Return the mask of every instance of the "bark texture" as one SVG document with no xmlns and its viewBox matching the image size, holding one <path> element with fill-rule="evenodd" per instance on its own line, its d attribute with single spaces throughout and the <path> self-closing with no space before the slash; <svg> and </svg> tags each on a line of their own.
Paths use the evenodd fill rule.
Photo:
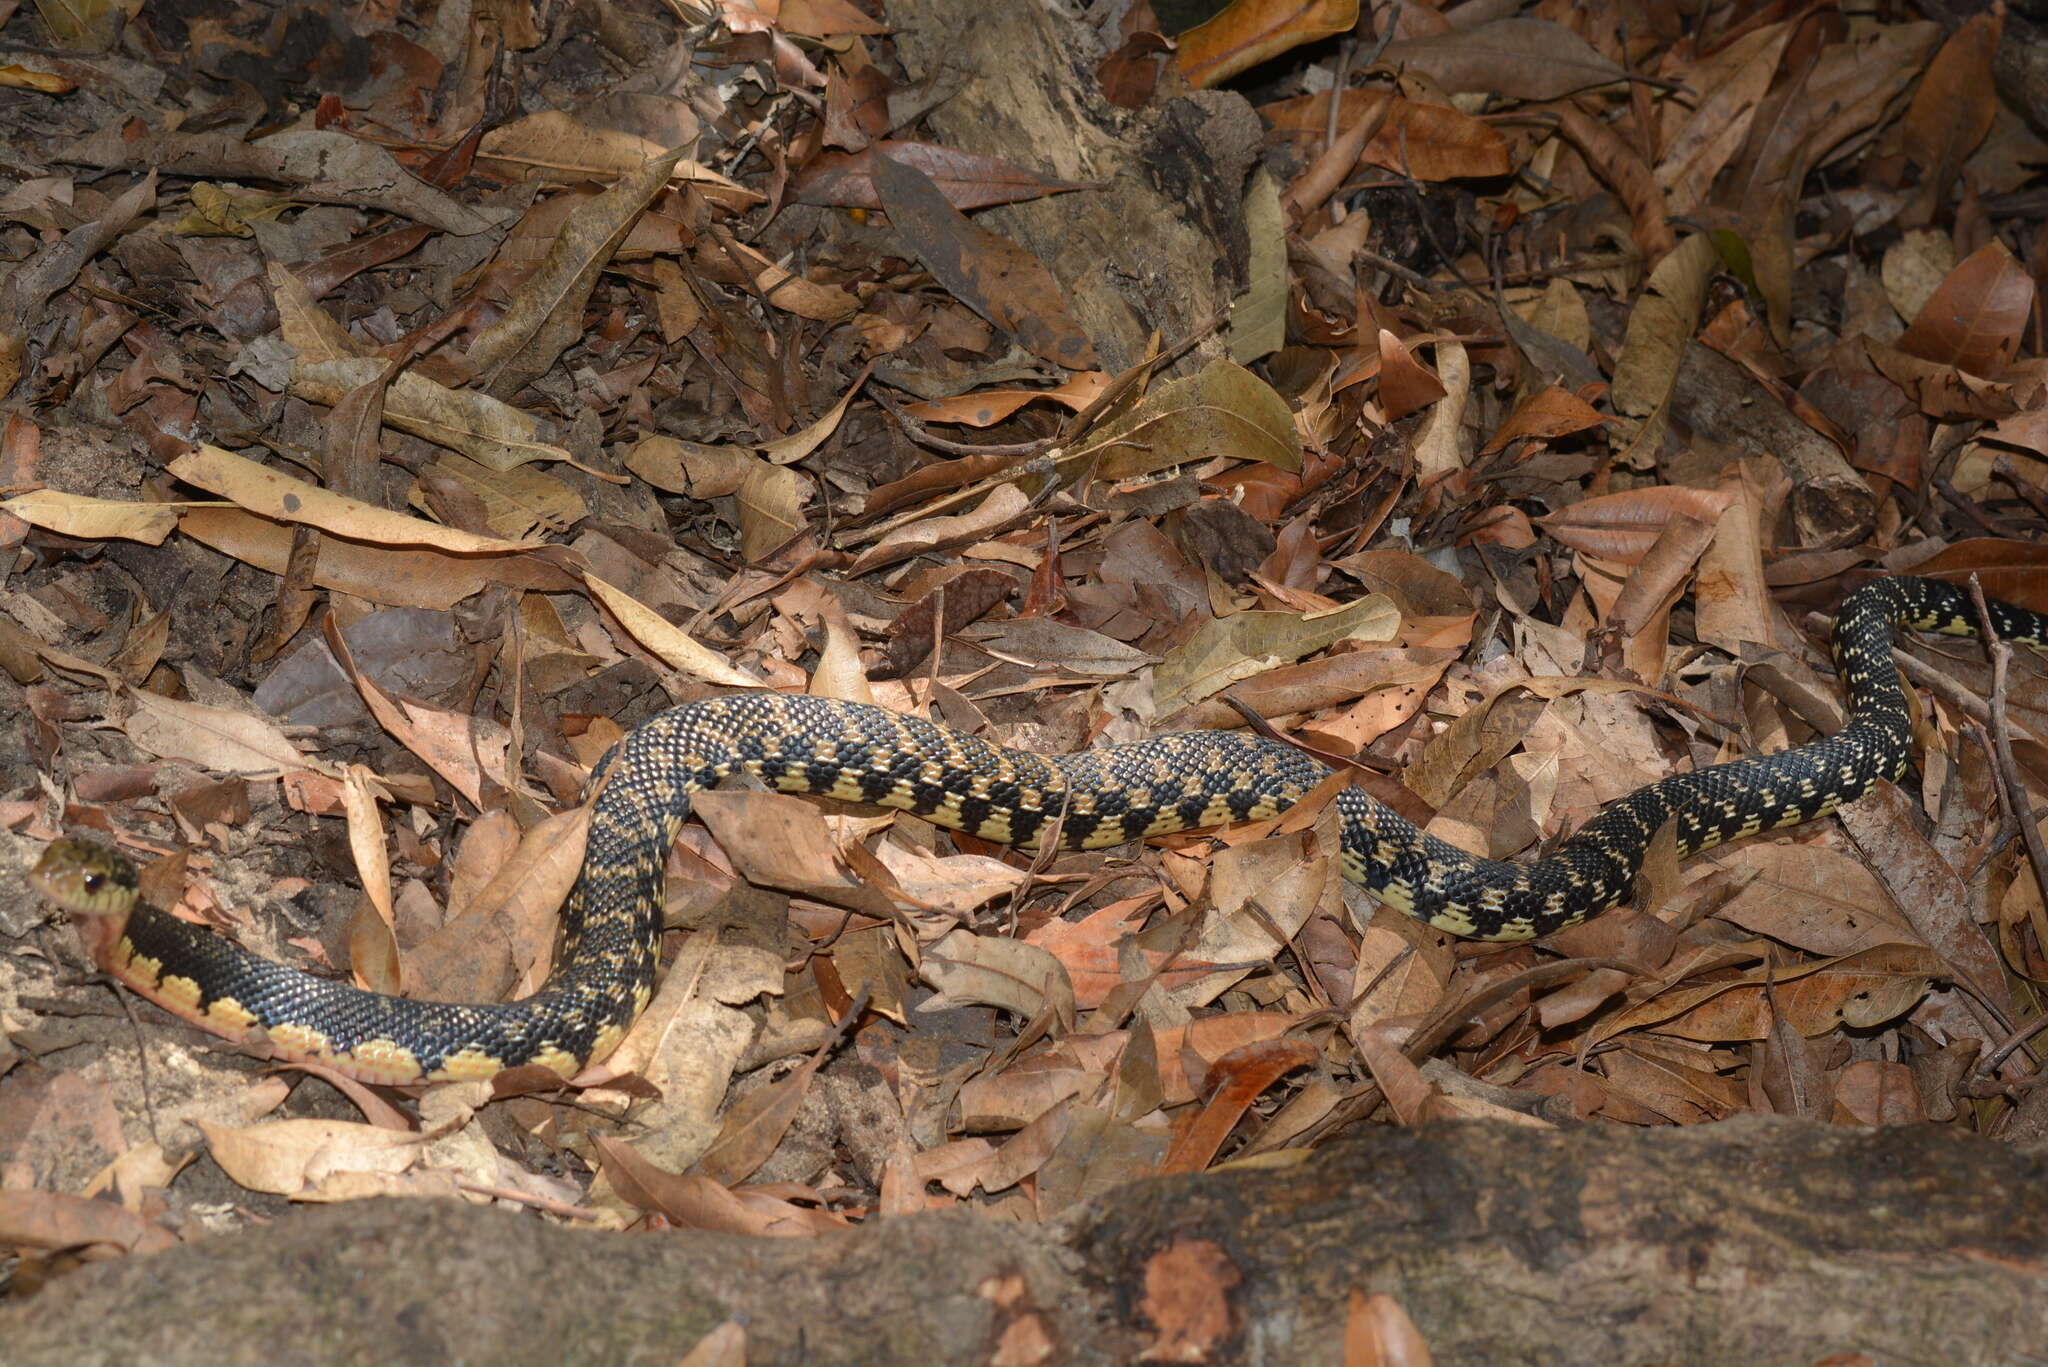
<svg viewBox="0 0 2048 1367">
<path fill-rule="evenodd" d="M 1015 240 L 1047 266 L 1067 291 L 1070 311 L 1112 373 L 1142 359 L 1154 329 L 1170 347 L 1218 315 L 1249 281 L 1250 246 L 1242 212 L 1244 180 L 1262 138 L 1258 118 L 1240 95 L 1200 91 L 1143 111 L 1118 110 L 1098 97 L 1092 67 L 1105 54 L 1094 30 L 1056 5 L 1026 2 L 962 4 L 957 0 L 895 0 L 889 11 L 901 57 L 915 80 L 967 79 L 929 118 L 944 145 L 1002 158 L 1069 181 L 1097 183 L 1102 187 L 981 211 L 976 221 Z M 1196 356 L 1221 354 L 1213 336 Z"/>
<path fill-rule="evenodd" d="M 636 1236 L 568 1230 L 528 1215 L 448 1203 L 378 1201 L 307 1210 L 266 1229 L 79 1270 L 23 1304 L 0 1307 L 0 1361 L 18 1367 L 142 1364 L 674 1363 L 711 1327 L 735 1316 L 747 1324 L 749 1365 L 1113 1364 L 1142 1360 L 1308 1367 L 1341 1364 L 1350 1293 L 1385 1292 L 1405 1307 L 1444 1366 L 1557 1363 L 1808 1364 L 1834 1353 L 1861 1352 L 1888 1364 L 2005 1367 L 2048 1343 L 2048 1157 L 1928 1127 L 1874 1131 L 1751 1118 L 1715 1125 L 1647 1130 L 1597 1126 L 1561 1132 L 1476 1124 L 1376 1131 L 1295 1167 L 1138 1181 L 1047 1227 L 995 1224 L 962 1212 L 882 1221 L 830 1240 L 757 1240 L 692 1232 Z"/>
</svg>

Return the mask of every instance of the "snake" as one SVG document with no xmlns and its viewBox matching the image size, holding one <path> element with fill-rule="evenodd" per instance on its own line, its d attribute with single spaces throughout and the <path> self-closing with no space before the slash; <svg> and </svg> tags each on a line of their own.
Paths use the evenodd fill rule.
<svg viewBox="0 0 2048 1367">
<path fill-rule="evenodd" d="M 70 838 L 47 847 L 30 883 L 70 915 L 97 967 L 184 1020 L 273 1057 L 316 1064 L 364 1081 L 389 1084 L 486 1078 L 529 1064 L 569 1077 L 610 1054 L 652 998 L 663 922 L 664 863 L 698 793 L 743 770 L 773 789 L 897 809 L 992 842 L 1086 851 L 1194 828 L 1275 817 L 1330 775 L 1323 761 L 1273 737 L 1230 731 L 1191 731 L 1053 757 L 1002 746 L 960 730 L 864 703 L 762 691 L 715 696 L 674 706 L 631 731 L 596 766 L 585 859 L 561 914 L 561 950 L 537 993 L 509 1003 L 458 1004 L 389 996 L 286 967 L 146 903 L 132 862 L 102 845 Z M 1816 819 L 1906 772 L 1913 717 L 1890 652 L 1895 626 L 1963 636 L 1979 634 L 1971 597 L 1958 586 L 1925 577 L 1877 578 L 1847 594 L 1836 616 L 1831 648 L 1850 714 L 1843 729 L 1793 748 L 1674 774 L 1614 800 L 1542 859 L 1513 863 L 1475 856 L 1428 834 L 1356 785 L 1335 793 L 1341 873 L 1379 901 L 1446 933 L 1480 940 L 1521 941 L 1568 928 L 1629 898 L 1653 838 L 1669 825 L 1682 858 L 1734 838 Z M 1989 599 L 1988 619 L 2000 639 L 2048 649 L 2048 616 Z"/>
</svg>

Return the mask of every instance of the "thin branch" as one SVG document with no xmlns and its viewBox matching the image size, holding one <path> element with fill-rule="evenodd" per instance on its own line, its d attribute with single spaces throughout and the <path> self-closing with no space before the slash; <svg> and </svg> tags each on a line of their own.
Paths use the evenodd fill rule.
<svg viewBox="0 0 2048 1367">
<path fill-rule="evenodd" d="M 2039 826 L 2031 817 L 2031 804 L 2012 753 L 2010 728 L 2007 718 L 2007 675 L 2012 647 L 1999 637 L 1977 574 L 1970 575 L 1969 591 L 1993 670 L 1986 741 L 2005 806 L 2017 824 L 2026 851 L 2044 916 L 2048 916 L 2048 848 L 2044 848 Z M 2041 930 L 2041 921 L 2036 921 L 2037 937 Z"/>
</svg>

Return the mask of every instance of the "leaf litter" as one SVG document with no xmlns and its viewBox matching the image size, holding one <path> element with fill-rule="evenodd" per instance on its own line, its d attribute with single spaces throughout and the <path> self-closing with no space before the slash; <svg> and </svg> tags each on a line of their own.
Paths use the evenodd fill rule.
<svg viewBox="0 0 2048 1367">
<path fill-rule="evenodd" d="M 955 1203 L 1036 1221 L 1137 1176 L 1293 1159 L 1352 1127 L 1482 1115 L 1532 1126 L 1693 1123 L 1750 1111 L 2004 1131 L 2036 1096 L 2048 910 L 1985 742 L 1992 676 L 1977 645 L 1903 643 L 1921 709 L 1915 773 L 1847 814 L 1678 862 L 1655 844 L 1632 904 L 1534 945 L 1468 945 L 1377 906 L 1338 875 L 1330 790 L 1353 781 L 1466 849 L 1527 859 L 1644 781 L 1808 739 L 1840 718 L 1816 615 L 1875 572 L 1933 573 L 2047 610 L 2048 384 L 2039 320 L 2048 230 L 2019 210 L 2048 149 L 1991 92 L 2000 16 L 1936 25 L 1540 4 L 1459 26 L 1429 8 L 1238 1 L 1170 48 L 1141 4 L 1099 77 L 1126 110 L 1253 72 L 1265 186 L 1236 311 L 1130 354 L 1089 332 L 1091 271 L 1035 253 L 994 206 L 1079 204 L 1113 186 L 941 140 L 926 118 L 950 93 L 903 70 L 881 5 L 719 3 L 685 44 L 665 11 L 611 36 L 650 73 L 629 99 L 587 101 L 562 50 L 531 72 L 546 112 L 490 125 L 485 87 L 440 30 L 381 30 L 404 63 L 293 121 L 284 92 L 361 80 L 321 54 L 235 107 L 102 118 L 117 66 L 89 55 L 13 80 L 57 128 L 17 139 L 4 219 L 0 530 L 16 553 L 0 592 L 0 660 L 23 722 L 3 811 L 17 868 L 63 829 L 96 832 L 142 860 L 159 903 L 296 967 L 429 998 L 517 996 L 543 978 L 584 830 L 576 795 L 613 741 L 673 702 L 759 686 L 878 703 L 1047 753 L 1263 717 L 1343 774 L 1283 820 L 1082 855 L 1007 851 L 916 819 L 734 787 L 704 797 L 671 858 L 663 982 L 624 1046 L 565 1087 L 544 1071 L 394 1093 L 309 1068 L 263 1069 L 138 1007 L 138 1033 L 26 909 L 0 919 L 0 1229 L 16 1291 L 73 1258 L 144 1252 L 298 1202 L 399 1194 L 506 1202 L 609 1228 L 652 1223 L 797 1237 Z M 1996 710 L 2019 782 L 2048 785 L 2048 688 L 2022 651 Z M 273 38 L 251 3 L 179 58 L 201 73 Z M 105 50 L 100 10 L 75 10 L 58 47 Z M 1354 1329 L 1399 1336 L 1398 1308 L 1358 1301 Z"/>
</svg>

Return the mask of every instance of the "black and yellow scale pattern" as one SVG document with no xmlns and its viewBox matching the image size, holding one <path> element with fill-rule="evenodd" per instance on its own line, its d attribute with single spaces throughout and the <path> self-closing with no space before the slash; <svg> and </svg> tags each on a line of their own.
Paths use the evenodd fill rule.
<svg viewBox="0 0 2048 1367">
<path fill-rule="evenodd" d="M 536 1062 L 567 1076 L 611 1051 L 652 995 L 661 926 L 664 859 L 690 809 L 690 795 L 744 769 L 777 789 L 898 808 L 993 841 L 1030 846 L 1062 811 L 1061 845 L 1096 849 L 1162 833 L 1277 815 L 1327 775 L 1326 767 L 1296 749 L 1245 733 L 1200 731 L 1055 758 L 1004 748 L 942 726 L 867 705 L 758 692 L 687 703 L 656 717 L 623 740 L 595 803 L 583 871 L 562 915 L 566 940 L 555 973 L 535 996 L 505 1005 L 455 1005 L 387 997 L 291 970 L 138 902 L 133 867 L 112 852 L 75 840 L 50 846 L 32 881 L 79 916 L 103 968 L 184 1017 L 230 1038 L 261 1031 L 274 1055 L 315 1060 L 377 1083 L 473 1078 Z M 1890 577 L 1849 595 L 1838 617 L 1833 648 L 1853 716 L 1843 731 L 1792 750 L 1672 776 L 1615 801 L 1544 860 L 1523 865 L 1478 858 L 1427 835 L 1355 787 L 1339 794 L 1344 875 L 1387 904 L 1456 936 L 1522 940 L 1570 926 L 1627 898 L 1652 835 L 1673 818 L 1681 857 L 1737 837 L 1814 819 L 1904 773 L 1909 758 L 1910 712 L 1889 652 L 1893 626 L 1975 635 L 1974 614 L 1964 591 L 1939 581 Z M 2005 640 L 2048 646 L 2048 617 L 1994 601 L 1993 625 Z"/>
</svg>

